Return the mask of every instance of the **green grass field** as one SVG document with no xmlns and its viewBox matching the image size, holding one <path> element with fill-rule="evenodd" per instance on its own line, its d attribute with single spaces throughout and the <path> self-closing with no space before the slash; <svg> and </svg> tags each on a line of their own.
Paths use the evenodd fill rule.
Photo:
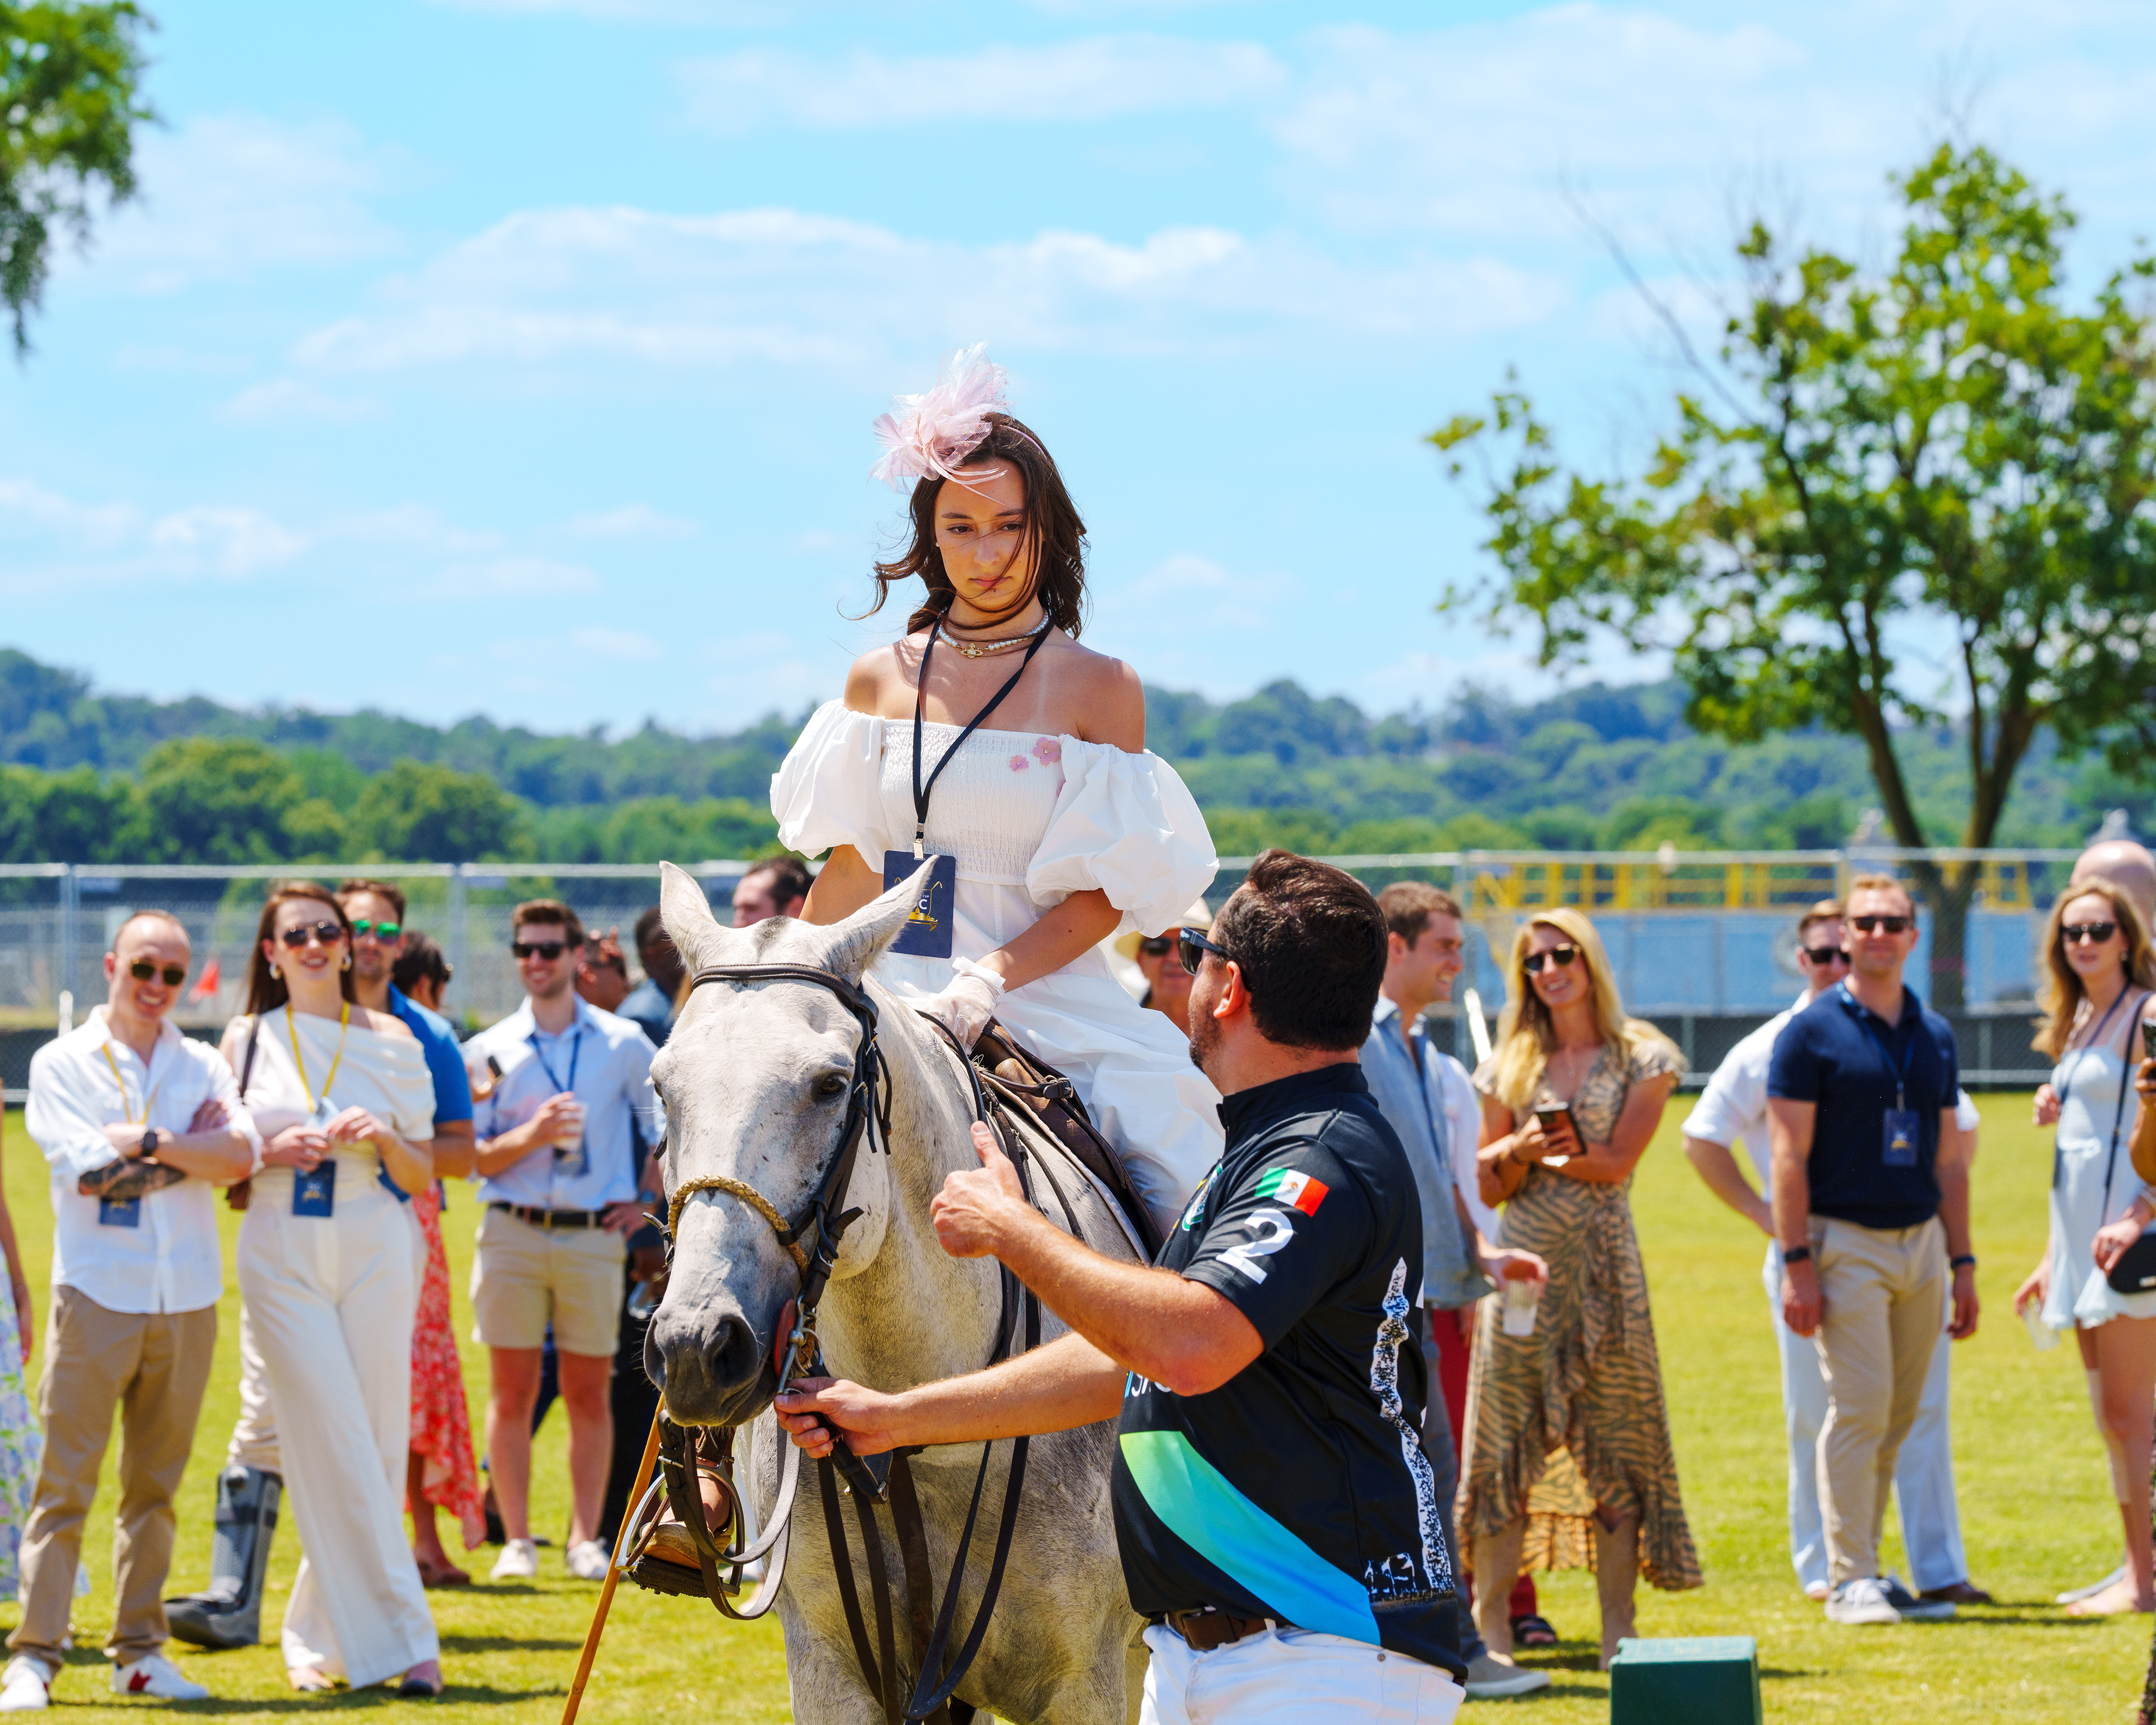
<svg viewBox="0 0 2156 1725">
<path fill-rule="evenodd" d="M 1985 1318 L 1979 1335 L 1956 1350 L 1955 1441 L 1965 1538 L 1975 1578 L 2002 1602 L 1943 1626 L 1835 1630 L 1796 1590 L 1786 1558 L 1784 1456 L 1775 1358 L 1758 1276 L 1763 1241 L 1706 1194 L 1676 1149 L 1681 1098 L 1641 1168 L 1635 1195 L 1688 1510 L 1707 1574 L 1704 1589 L 1678 1596 L 1642 1592 L 1639 1630 L 1646 1635 L 1750 1633 L 1760 1640 L 1768 1717 L 1778 1721 L 2112 1722 L 2131 1718 L 2149 1651 L 2149 1620 L 2074 1620 L 2048 1603 L 2057 1590 L 2105 1573 L 2117 1560 L 2120 1533 L 2073 1349 L 2037 1355 L 2007 1302 L 2044 1240 L 2049 1139 L 2029 1126 L 2025 1096 L 1988 1096 L 1975 1204 Z M 261 1720 L 327 1708 L 425 1708 L 470 1724 L 530 1725 L 557 1719 L 598 1589 L 562 1574 L 558 1544 L 567 1514 L 559 1414 L 542 1436 L 535 1480 L 535 1523 L 555 1538 L 538 1582 L 434 1594 L 449 1692 L 439 1703 L 398 1703 L 383 1692 L 303 1698 L 288 1691 L 273 1644 L 218 1656 L 176 1649 L 216 1697 L 181 1711 Z M 583 1709 L 585 1719 L 649 1725 L 662 1715 L 726 1722 L 789 1718 L 780 1637 L 774 1627 L 728 1625 L 698 1602 L 654 1598 L 624 1587 Z M 1543 1609 L 1568 1638 L 1560 1648 L 1528 1658 L 1553 1671 L 1555 1693 L 1522 1702 L 1477 1705 L 1481 1717 L 1506 1707 L 1555 1725 L 1607 1719 L 1607 1679 L 1596 1671 L 1593 1579 L 1581 1571 L 1543 1580 Z M 182 1498 L 174 1591 L 198 1587 L 207 1574 L 214 1476 L 236 1409 L 236 1287 L 221 1312 L 220 1358 Z M 85 1546 L 94 1589 L 76 1608 L 78 1650 L 54 1699 L 77 1716 L 163 1704 L 114 1702 L 97 1647 L 110 1621 L 110 1462 L 107 1486 Z M 50 1218 L 43 1162 L 8 1114 L 5 1181 L 44 1325 Z M 476 1206 L 460 1189 L 445 1219 L 460 1327 Z M 268 1625 L 275 1625 L 300 1553 L 288 1517 L 276 1548 Z M 484 1399 L 484 1362 L 468 1348 L 465 1376 L 476 1419 Z"/>
</svg>

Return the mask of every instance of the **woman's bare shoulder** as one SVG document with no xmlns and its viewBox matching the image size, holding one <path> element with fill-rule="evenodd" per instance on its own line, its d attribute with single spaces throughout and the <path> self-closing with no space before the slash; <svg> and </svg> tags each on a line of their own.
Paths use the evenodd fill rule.
<svg viewBox="0 0 2156 1725">
<path fill-rule="evenodd" d="M 409 1027 L 393 1014 L 362 1008 L 355 1008 L 354 1021 L 358 1026 L 390 1039 L 416 1042 L 416 1038 Z"/>
<path fill-rule="evenodd" d="M 1066 639 L 1060 655 L 1066 688 L 1082 716 L 1071 732 L 1085 741 L 1106 745 L 1134 753 L 1142 752 L 1146 745 L 1146 714 L 1144 689 L 1136 669 L 1122 660 Z"/>
<path fill-rule="evenodd" d="M 888 717 L 901 706 L 910 711 L 915 685 L 911 668 L 918 660 L 918 646 L 911 636 L 876 648 L 858 657 L 849 670 L 842 703 L 850 711 L 873 716 Z"/>
</svg>

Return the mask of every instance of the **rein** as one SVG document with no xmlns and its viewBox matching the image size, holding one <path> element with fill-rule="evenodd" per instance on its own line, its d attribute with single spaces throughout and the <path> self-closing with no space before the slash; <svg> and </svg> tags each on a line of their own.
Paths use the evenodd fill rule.
<svg viewBox="0 0 2156 1725">
<path fill-rule="evenodd" d="M 857 1457 L 836 1435 L 831 1454 L 818 1461 L 819 1487 L 840 1599 L 863 1677 L 891 1725 L 970 1718 L 973 1709 L 952 1699 L 984 1638 L 1008 1564 L 1024 1477 L 1029 1439 L 1014 1439 L 994 1548 L 976 1618 L 947 1673 L 942 1671 L 994 1445 L 985 1442 L 963 1529 L 932 1629 L 927 1539 L 906 1450 L 874 1458 Z M 801 1213 L 790 1219 L 755 1189 L 724 1175 L 687 1180 L 672 1194 L 666 1220 L 670 1254 L 685 1204 L 699 1192 L 715 1192 L 745 1203 L 767 1223 L 793 1258 L 802 1279 L 778 1393 L 793 1378 L 823 1373 L 815 1317 L 845 1230 L 863 1213 L 843 1207 L 861 1143 L 890 1153 L 890 1073 L 877 1041 L 878 1011 L 865 989 L 834 972 L 804 965 L 710 966 L 694 973 L 689 986 L 795 980 L 826 988 L 855 1016 L 861 1032 L 839 1147 Z M 706 1525 L 693 1441 L 684 1430 L 663 1420 L 659 1456 L 667 1499 L 696 1547 L 706 1595 L 723 1616 L 745 1621 L 770 1611 L 783 1579 L 803 1452 L 778 1428 L 781 1480 L 770 1527 L 752 1542 L 722 1550 Z M 887 1570 L 874 1503 L 889 1503 L 899 1547 L 917 1672 L 910 1697 L 903 1698 Z M 991 1365 L 1011 1354 L 1015 1303 L 1023 1307 L 1024 1349 L 1039 1345 L 1042 1320 L 1039 1298 L 998 1265 L 1001 1302 Z M 998 1114 L 968 1052 L 937 1023 L 970 1081 L 975 1117 L 997 1132 L 1031 1202 L 1030 1154 Z M 870 1586 L 876 1637 L 871 1645 L 838 1503 L 841 1492 L 853 1496 Z M 747 1566 L 771 1553 L 765 1578 L 746 1605 L 734 1604 Z M 728 1470 L 730 1541 L 747 1502 Z M 1050 1181 L 1076 1235 L 1075 1219 L 1051 1173 Z"/>
</svg>

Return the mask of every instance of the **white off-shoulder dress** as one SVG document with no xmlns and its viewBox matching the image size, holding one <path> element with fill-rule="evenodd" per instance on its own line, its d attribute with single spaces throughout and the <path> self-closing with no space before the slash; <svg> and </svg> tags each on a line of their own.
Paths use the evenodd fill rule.
<svg viewBox="0 0 2156 1725">
<path fill-rule="evenodd" d="M 1122 927 L 1152 935 L 1173 926 L 1213 880 L 1218 861 L 1201 813 L 1173 768 L 1149 752 L 1136 754 L 1070 737 L 984 729 L 975 732 L 934 784 L 927 828 L 927 850 L 957 858 L 954 955 L 978 961 L 1020 934 L 1071 893 L 1099 888 L 1124 916 Z M 1163 1014 L 1138 1007 L 1092 949 L 1058 970 L 1005 993 L 997 1015 L 1026 1047 L 1071 1078 L 1097 1127 L 1117 1146 L 1132 1183 L 1164 1238 L 1223 1147 L 1216 1090 L 1190 1061 L 1186 1040 Z M 913 722 L 860 714 L 834 701 L 816 711 L 772 782 L 772 805 L 783 844 L 808 856 L 850 844 L 876 870 L 888 850 L 911 850 L 914 824 L 911 771 Z M 872 973 L 900 996 L 918 999 L 941 993 L 952 979 L 949 960 L 886 953 Z M 923 779 L 951 747 L 961 726 L 925 724 Z"/>
</svg>

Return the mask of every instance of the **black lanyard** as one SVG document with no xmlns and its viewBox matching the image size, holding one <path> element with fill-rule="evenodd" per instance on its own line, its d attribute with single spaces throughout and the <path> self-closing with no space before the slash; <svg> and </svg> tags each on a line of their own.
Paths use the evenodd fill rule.
<svg viewBox="0 0 2156 1725">
<path fill-rule="evenodd" d="M 912 853 L 917 860 L 925 857 L 925 825 L 930 796 L 937 778 L 963 745 L 1012 691 L 1046 639 L 1053 623 L 1045 620 L 1022 658 L 1018 668 L 943 754 L 924 786 L 921 777 L 925 692 L 933 644 L 941 624 L 932 627 L 924 651 L 917 683 L 913 738 L 912 785 L 916 820 Z"/>
<path fill-rule="evenodd" d="M 571 1055 L 567 1084 L 557 1079 L 539 1045 L 536 1028 L 527 1038 L 535 1056 L 549 1081 L 554 1085 L 556 1093 L 572 1093 L 581 1044 L 582 1024 L 580 1020 L 574 1024 L 571 1035 Z"/>
<path fill-rule="evenodd" d="M 1890 1074 L 1897 1081 L 1896 1110 L 1906 1109 L 1906 1081 L 1912 1064 L 1917 1040 L 1917 1033 L 1912 1031 L 1897 1071 L 1890 1044 L 1873 1021 L 1875 1016 L 1852 996 L 1845 982 L 1840 987 L 1845 1009 L 1853 1012 L 1873 1043 L 1878 1047 Z"/>
</svg>

